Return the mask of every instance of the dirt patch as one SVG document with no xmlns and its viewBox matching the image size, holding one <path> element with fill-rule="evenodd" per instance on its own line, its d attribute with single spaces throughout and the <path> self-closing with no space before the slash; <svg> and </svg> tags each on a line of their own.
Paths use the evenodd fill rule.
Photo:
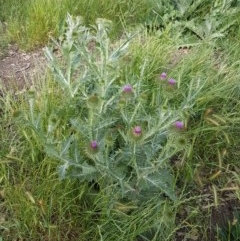
<svg viewBox="0 0 240 241">
<path fill-rule="evenodd" d="M 0 59 L 0 80 L 5 84 L 10 86 L 14 85 L 17 89 L 21 89 L 31 84 L 33 79 L 34 75 L 38 74 L 42 72 L 46 69 L 46 60 L 44 56 L 43 49 L 38 49 L 32 52 L 25 52 L 21 50 L 15 45 L 9 45 L 8 49 L 4 58 Z"/>
<path fill-rule="evenodd" d="M 234 221 L 234 212 L 237 211 L 239 212 L 240 202 L 239 200 L 235 199 L 229 199 L 231 200 L 226 200 L 222 202 L 222 204 L 218 207 L 213 209 L 211 213 L 210 220 L 210 227 L 208 231 L 208 235 L 211 239 L 209 240 L 217 241 L 216 236 L 216 231 L 217 227 L 220 228 L 224 228 L 228 227 L 228 222 L 233 223 Z"/>
<path fill-rule="evenodd" d="M 229 223 L 234 223 L 235 219 L 233 214 L 238 211 L 240 216 L 240 200 L 236 197 L 236 193 L 233 191 L 218 192 L 217 199 L 217 204 L 215 199 L 213 193 L 212 185 L 207 185 L 207 184 L 198 190 L 192 191 L 192 200 L 189 196 L 189 203 L 185 203 L 179 208 L 178 213 L 176 217 L 176 223 L 177 227 L 180 223 L 181 228 L 176 232 L 175 237 L 175 241 L 220 241 L 218 234 L 218 228 L 225 229 Z M 240 223 L 240 217 L 238 221 Z"/>
</svg>

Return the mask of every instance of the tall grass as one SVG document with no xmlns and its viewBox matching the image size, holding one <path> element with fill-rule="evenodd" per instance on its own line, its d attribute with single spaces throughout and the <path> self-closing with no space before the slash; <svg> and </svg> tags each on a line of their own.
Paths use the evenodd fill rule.
<svg viewBox="0 0 240 241">
<path fill-rule="evenodd" d="M 25 48 L 32 48 L 33 46 L 46 44 L 50 37 L 57 36 L 61 31 L 62 26 L 68 13 L 75 15 L 82 15 L 87 25 L 88 24 L 93 24 L 97 18 L 101 17 L 110 19 L 114 22 L 113 35 L 120 34 L 125 26 L 130 23 L 136 23 L 143 20 L 145 15 L 149 12 L 152 6 L 149 2 L 144 0 L 138 1 L 133 1 L 129 2 L 120 0 L 116 1 L 109 0 L 105 1 L 91 1 L 82 0 L 84 1 L 68 0 L 55 0 L 51 1 L 47 0 L 39 0 L 35 1 L 31 0 L 21 1 L 16 2 L 12 0 L 6 2 L 3 0 L 0 3 L 2 7 L 0 11 L 0 20 L 8 22 L 8 31 L 12 40 L 17 42 L 21 46 Z"/>
<path fill-rule="evenodd" d="M 185 37 L 185 42 L 194 42 L 199 39 L 213 38 L 220 37 L 234 25 L 238 27 L 239 21 L 239 4 L 232 0 L 228 2 L 222 1 L 210 2 L 206 0 L 204 1 L 161 1 L 135 0 L 131 1 L 119 0 L 116 1 L 108 0 L 103 1 L 99 0 L 84 0 L 80 1 L 74 0 L 55 0 L 51 1 L 47 0 L 33 0 L 17 1 L 11 0 L 7 1 L 1 0 L 0 20 L 8 23 L 8 32 L 12 41 L 16 42 L 22 47 L 30 49 L 38 45 L 43 45 L 47 43 L 50 37 L 57 37 L 61 32 L 67 13 L 74 15 L 81 15 L 84 19 L 86 25 L 94 24 L 95 20 L 100 17 L 108 19 L 113 22 L 112 36 L 118 37 L 127 29 L 140 25 L 145 25 L 150 29 L 154 28 L 159 30 L 166 29 L 170 30 L 172 27 L 172 37 L 180 34 Z"/>
</svg>

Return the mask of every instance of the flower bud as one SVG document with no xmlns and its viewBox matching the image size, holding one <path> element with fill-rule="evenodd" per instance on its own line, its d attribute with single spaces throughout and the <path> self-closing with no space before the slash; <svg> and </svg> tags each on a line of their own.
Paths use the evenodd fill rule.
<svg viewBox="0 0 240 241">
<path fill-rule="evenodd" d="M 89 108 L 95 108 L 99 106 L 100 101 L 99 97 L 95 94 L 94 94 L 90 96 L 87 101 L 87 104 Z"/>
<path fill-rule="evenodd" d="M 126 84 L 128 85 L 123 86 L 122 91 L 122 96 L 121 100 L 122 104 L 126 103 L 126 100 L 128 100 L 132 98 L 134 94 L 133 92 L 133 88 L 130 84 Z"/>
<path fill-rule="evenodd" d="M 98 148 L 98 144 L 96 140 L 92 140 L 94 141 L 91 141 L 90 145 L 92 149 L 97 149 Z"/>
<path fill-rule="evenodd" d="M 123 93 L 128 94 L 129 94 L 133 93 L 133 89 L 131 85 L 129 84 L 128 84 L 124 86 L 123 89 Z"/>
<path fill-rule="evenodd" d="M 176 84 L 176 80 L 171 78 L 171 79 L 168 80 L 168 84 L 172 86 L 174 86 Z"/>
<path fill-rule="evenodd" d="M 135 127 L 131 129 L 129 133 L 130 133 L 130 136 L 131 138 L 134 142 L 139 141 L 142 139 L 143 135 L 143 131 L 141 126 L 135 126 Z"/>
<path fill-rule="evenodd" d="M 135 126 L 133 130 L 133 135 L 137 137 L 140 137 L 142 133 L 142 130 L 140 126 Z"/>
<path fill-rule="evenodd" d="M 87 154 L 91 156 L 92 154 L 96 154 L 97 153 L 99 149 L 99 145 L 97 141 L 96 140 L 92 140 L 89 144 L 87 150 Z"/>
<path fill-rule="evenodd" d="M 167 75 L 164 71 L 160 76 L 161 81 L 162 80 L 165 80 L 167 76 Z"/>
<path fill-rule="evenodd" d="M 177 129 L 181 130 L 184 129 L 184 123 L 181 121 L 176 121 L 174 125 Z"/>
</svg>

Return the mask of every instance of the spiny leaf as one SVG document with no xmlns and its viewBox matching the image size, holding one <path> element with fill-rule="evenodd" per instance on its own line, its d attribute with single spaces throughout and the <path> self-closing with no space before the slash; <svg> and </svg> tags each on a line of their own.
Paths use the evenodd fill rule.
<svg viewBox="0 0 240 241">
<path fill-rule="evenodd" d="M 86 162 L 83 163 L 78 165 L 77 165 L 72 169 L 70 174 L 72 177 L 76 177 L 82 181 L 89 181 L 96 180 L 100 174 L 96 168 L 94 166 L 90 165 Z"/>
<path fill-rule="evenodd" d="M 143 175 L 141 179 L 140 178 L 139 187 L 144 191 L 153 189 L 161 191 L 167 195 L 168 197 L 174 201 L 176 201 L 176 196 L 173 187 L 173 178 L 169 171 L 166 169 L 161 169 L 157 171 L 156 172 L 144 175 Z"/>
</svg>

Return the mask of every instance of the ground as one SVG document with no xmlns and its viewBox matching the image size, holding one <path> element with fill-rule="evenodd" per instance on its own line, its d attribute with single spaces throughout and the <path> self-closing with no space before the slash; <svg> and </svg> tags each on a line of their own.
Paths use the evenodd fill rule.
<svg viewBox="0 0 240 241">
<path fill-rule="evenodd" d="M 29 85 L 35 74 L 39 74 L 45 68 L 46 64 L 43 49 L 38 49 L 32 52 L 25 52 L 21 50 L 15 45 L 9 45 L 7 51 L 6 49 L 4 56 L 0 60 L 0 80 L 7 85 L 10 84 L 16 85 L 17 89 L 21 89 Z"/>
</svg>

